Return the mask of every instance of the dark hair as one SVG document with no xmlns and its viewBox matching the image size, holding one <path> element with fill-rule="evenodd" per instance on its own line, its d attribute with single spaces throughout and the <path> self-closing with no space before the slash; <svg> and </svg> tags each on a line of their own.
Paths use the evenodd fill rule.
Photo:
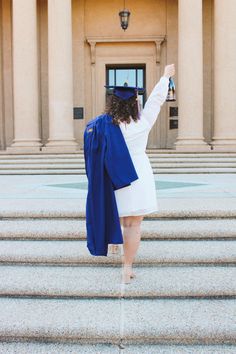
<svg viewBox="0 0 236 354">
<path fill-rule="evenodd" d="M 135 122 L 138 121 L 138 111 L 137 96 L 133 96 L 127 100 L 123 100 L 113 94 L 111 94 L 107 96 L 107 100 L 105 109 L 103 113 L 106 113 L 112 116 L 112 121 L 115 125 L 119 125 L 120 122 L 125 122 L 129 124 L 131 121 L 131 117 Z"/>
</svg>

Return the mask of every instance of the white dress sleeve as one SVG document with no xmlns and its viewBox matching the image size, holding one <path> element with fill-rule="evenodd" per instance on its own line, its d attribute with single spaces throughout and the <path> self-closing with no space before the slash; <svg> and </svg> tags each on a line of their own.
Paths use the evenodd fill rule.
<svg viewBox="0 0 236 354">
<path fill-rule="evenodd" d="M 165 101 L 168 93 L 169 78 L 165 76 L 162 76 L 157 84 L 156 84 L 148 98 L 141 113 L 142 117 L 148 122 L 150 129 L 151 129 L 154 124 L 155 123 L 160 111 L 161 107 Z"/>
</svg>

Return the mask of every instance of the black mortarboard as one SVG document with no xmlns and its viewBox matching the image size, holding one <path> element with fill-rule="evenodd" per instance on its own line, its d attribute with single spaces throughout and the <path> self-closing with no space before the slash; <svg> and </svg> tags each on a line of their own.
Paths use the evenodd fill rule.
<svg viewBox="0 0 236 354">
<path fill-rule="evenodd" d="M 134 96 L 137 96 L 137 92 L 140 90 L 145 90 L 142 88 L 129 86 L 127 85 L 122 86 L 108 85 L 104 85 L 104 87 L 109 88 L 113 88 L 113 92 L 112 93 L 116 96 L 123 100 L 126 100 Z"/>
</svg>

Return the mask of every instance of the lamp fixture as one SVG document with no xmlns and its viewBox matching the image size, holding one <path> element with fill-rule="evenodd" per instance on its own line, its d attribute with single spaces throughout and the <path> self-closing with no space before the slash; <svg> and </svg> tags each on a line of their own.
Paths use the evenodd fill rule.
<svg viewBox="0 0 236 354">
<path fill-rule="evenodd" d="M 129 18 L 130 14 L 131 14 L 129 10 L 125 8 L 125 0 L 124 1 L 124 8 L 123 10 L 119 12 L 120 19 L 120 23 L 123 30 L 125 31 L 128 27 L 129 22 Z"/>
</svg>

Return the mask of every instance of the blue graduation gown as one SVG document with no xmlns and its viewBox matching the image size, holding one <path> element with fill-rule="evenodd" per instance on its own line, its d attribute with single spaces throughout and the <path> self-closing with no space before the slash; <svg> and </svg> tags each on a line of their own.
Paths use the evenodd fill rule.
<svg viewBox="0 0 236 354">
<path fill-rule="evenodd" d="M 88 190 L 86 202 L 86 218 L 87 240 L 87 247 L 90 253 L 95 256 L 107 256 L 108 248 L 108 244 L 119 244 L 123 243 L 122 232 L 116 202 L 114 190 L 127 186 L 137 179 L 138 177 L 122 133 L 119 126 L 112 123 L 112 117 L 107 114 L 102 114 L 91 120 L 87 124 L 84 133 L 84 153 L 86 173 L 88 180 Z"/>
</svg>

